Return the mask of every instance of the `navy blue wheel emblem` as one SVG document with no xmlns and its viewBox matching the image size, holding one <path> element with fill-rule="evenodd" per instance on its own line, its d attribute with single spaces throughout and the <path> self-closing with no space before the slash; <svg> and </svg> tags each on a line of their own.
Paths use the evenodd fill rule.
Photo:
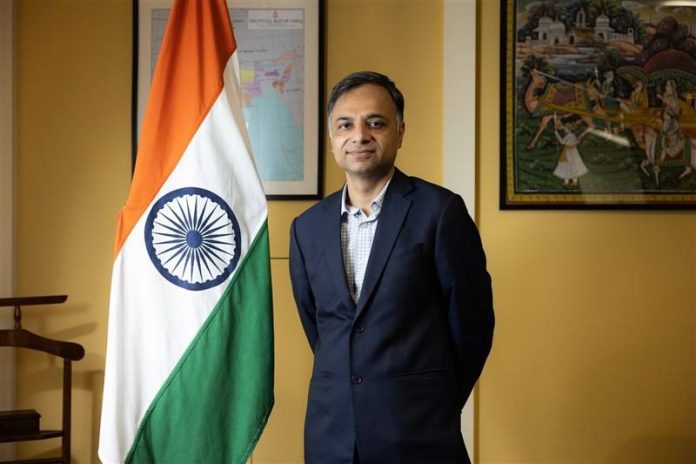
<svg viewBox="0 0 696 464">
<path fill-rule="evenodd" d="M 162 276 L 175 285 L 191 290 L 203 290 L 216 286 L 225 281 L 237 265 L 241 249 L 241 236 L 238 222 L 230 207 L 221 197 L 207 190 L 194 187 L 189 187 L 172 191 L 161 197 L 153 206 L 147 218 L 144 231 L 146 248 L 153 263 Z"/>
</svg>

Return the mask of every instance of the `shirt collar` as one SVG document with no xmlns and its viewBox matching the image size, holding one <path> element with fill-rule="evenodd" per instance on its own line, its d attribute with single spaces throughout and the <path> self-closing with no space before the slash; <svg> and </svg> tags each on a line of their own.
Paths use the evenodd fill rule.
<svg viewBox="0 0 696 464">
<path fill-rule="evenodd" d="M 370 208 L 373 216 L 377 216 L 381 210 L 381 209 L 386 191 L 393 177 L 393 173 L 381 191 L 370 204 Z M 355 215 L 362 211 L 354 206 L 347 204 L 347 184 L 344 184 L 342 193 L 341 208 L 341 215 L 348 214 Z"/>
</svg>

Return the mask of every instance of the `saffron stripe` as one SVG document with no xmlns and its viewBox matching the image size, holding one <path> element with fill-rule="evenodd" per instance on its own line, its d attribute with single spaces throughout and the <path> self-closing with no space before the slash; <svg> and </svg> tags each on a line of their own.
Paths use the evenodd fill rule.
<svg viewBox="0 0 696 464">
<path fill-rule="evenodd" d="M 174 169 L 199 126 L 218 97 L 224 85 L 222 76 L 229 57 L 237 49 L 229 19 L 227 7 L 224 1 L 212 1 L 185 0 L 176 3 L 171 11 L 161 49 L 145 113 L 133 179 L 126 204 L 119 213 L 114 256 L 118 253 L 136 223 L 151 203 L 162 185 Z"/>
</svg>

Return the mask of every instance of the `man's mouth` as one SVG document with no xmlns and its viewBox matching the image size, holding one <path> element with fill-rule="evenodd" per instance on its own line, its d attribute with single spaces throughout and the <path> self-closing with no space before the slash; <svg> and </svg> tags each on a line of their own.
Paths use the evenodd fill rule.
<svg viewBox="0 0 696 464">
<path fill-rule="evenodd" d="M 346 153 L 350 156 L 357 158 L 364 158 L 369 157 L 373 155 L 375 151 L 373 150 L 366 149 L 363 149 L 359 150 L 352 150 Z"/>
</svg>

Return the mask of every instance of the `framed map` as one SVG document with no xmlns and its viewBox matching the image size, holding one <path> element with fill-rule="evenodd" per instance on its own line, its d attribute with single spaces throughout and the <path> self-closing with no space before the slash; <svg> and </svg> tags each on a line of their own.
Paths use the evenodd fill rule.
<svg viewBox="0 0 696 464">
<path fill-rule="evenodd" d="M 696 8 L 683 2 L 600 0 L 503 0 L 501 25 L 501 209 L 611 208 L 618 209 L 696 208 L 696 31 Z"/>
<path fill-rule="evenodd" d="M 228 4 L 238 50 L 245 119 L 256 164 L 268 199 L 319 199 L 322 194 L 322 150 L 323 118 L 318 117 L 322 112 L 323 67 L 321 63 L 323 38 L 323 13 L 321 0 L 229 0 Z M 134 62 L 133 161 L 135 162 L 137 142 L 150 86 L 171 6 L 173 0 L 134 0 Z"/>
</svg>

